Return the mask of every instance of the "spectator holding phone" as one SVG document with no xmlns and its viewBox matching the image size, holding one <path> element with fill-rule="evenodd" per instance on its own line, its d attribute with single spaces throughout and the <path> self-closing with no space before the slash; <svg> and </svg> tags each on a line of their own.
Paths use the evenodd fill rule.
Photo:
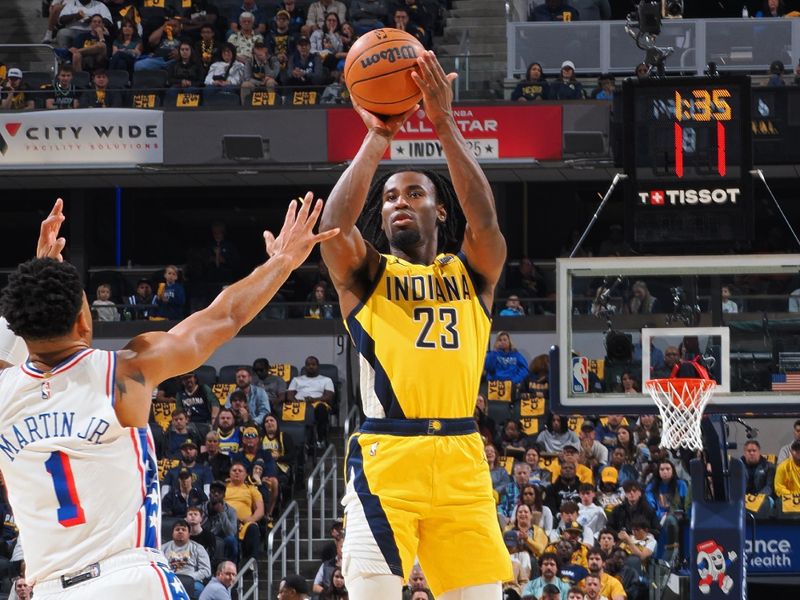
<svg viewBox="0 0 800 600">
<path fill-rule="evenodd" d="M 221 60 L 213 63 L 210 67 L 205 79 L 204 97 L 207 98 L 220 93 L 235 93 L 243 81 L 245 74 L 245 69 L 244 65 L 236 60 L 236 48 L 230 43 L 227 42 L 221 45 Z"/>
<path fill-rule="evenodd" d="M 4 110 L 18 110 L 33 109 L 35 104 L 33 98 L 26 94 L 28 88 L 23 82 L 23 72 L 18 68 L 10 68 L 8 72 L 6 81 L 2 84 L 2 95 L 0 95 L 0 107 Z"/>
</svg>

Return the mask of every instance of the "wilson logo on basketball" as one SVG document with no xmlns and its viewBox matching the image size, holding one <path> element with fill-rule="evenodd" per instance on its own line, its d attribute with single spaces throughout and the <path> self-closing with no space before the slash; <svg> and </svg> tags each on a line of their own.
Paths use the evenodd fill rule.
<svg viewBox="0 0 800 600">
<path fill-rule="evenodd" d="M 361 59 L 361 66 L 365 69 L 384 60 L 392 63 L 402 59 L 416 59 L 418 55 L 415 48 L 411 45 L 405 45 L 386 49 Z"/>
</svg>

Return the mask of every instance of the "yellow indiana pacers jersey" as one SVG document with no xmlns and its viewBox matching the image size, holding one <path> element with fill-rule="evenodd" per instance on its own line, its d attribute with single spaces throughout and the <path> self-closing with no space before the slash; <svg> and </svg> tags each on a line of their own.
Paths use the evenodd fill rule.
<svg viewBox="0 0 800 600">
<path fill-rule="evenodd" d="M 491 325 L 488 313 L 476 289 L 473 276 L 462 253 L 438 255 L 432 265 L 417 265 L 390 255 L 382 255 L 379 273 L 369 296 L 344 321 L 360 356 L 360 380 L 363 408 L 367 418 L 460 418 L 473 416 Z"/>
</svg>

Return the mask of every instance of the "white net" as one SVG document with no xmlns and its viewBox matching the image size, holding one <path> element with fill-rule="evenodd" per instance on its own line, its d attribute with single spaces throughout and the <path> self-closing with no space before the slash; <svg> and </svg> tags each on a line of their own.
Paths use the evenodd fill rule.
<svg viewBox="0 0 800 600">
<path fill-rule="evenodd" d="M 695 450 L 703 450 L 701 420 L 705 408 L 716 386 L 715 380 L 691 378 L 675 378 L 673 379 L 657 379 L 646 381 L 646 387 L 658 408 L 662 421 L 662 429 L 661 446 L 672 449 L 685 448 Z"/>
</svg>

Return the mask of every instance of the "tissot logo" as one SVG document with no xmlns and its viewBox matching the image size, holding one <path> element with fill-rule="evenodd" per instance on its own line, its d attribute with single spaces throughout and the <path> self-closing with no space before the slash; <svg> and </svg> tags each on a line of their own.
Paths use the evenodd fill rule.
<svg viewBox="0 0 800 600">
<path fill-rule="evenodd" d="M 12 137 L 15 137 L 21 126 L 21 123 L 6 123 L 5 128 L 6 132 Z M 0 154 L 5 155 L 8 149 L 8 145 L 5 139 L 0 132 Z"/>
<path fill-rule="evenodd" d="M 672 206 L 689 205 L 707 205 L 714 204 L 718 205 L 731 204 L 736 204 L 742 191 L 738 188 L 719 188 L 711 189 L 659 190 L 638 192 L 641 203 L 645 205 L 663 206 L 668 204 Z"/>
</svg>

